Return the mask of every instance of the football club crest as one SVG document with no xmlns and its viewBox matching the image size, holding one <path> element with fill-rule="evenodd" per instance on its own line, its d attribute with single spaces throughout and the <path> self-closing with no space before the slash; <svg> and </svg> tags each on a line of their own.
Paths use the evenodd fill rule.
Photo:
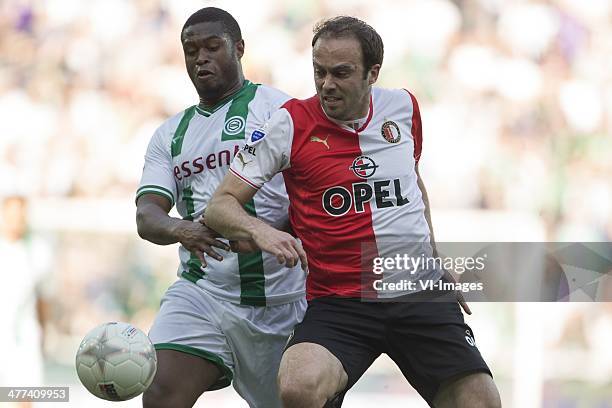
<svg viewBox="0 0 612 408">
<path fill-rule="evenodd" d="M 226 121 L 224 127 L 224 132 L 229 135 L 233 136 L 238 134 L 244 130 L 246 124 L 245 119 L 239 116 L 233 116 Z"/>
<path fill-rule="evenodd" d="M 392 143 L 396 143 L 400 141 L 401 137 L 399 126 L 394 122 L 389 120 L 384 122 L 381 128 L 381 133 L 383 137 L 387 142 Z"/>
</svg>

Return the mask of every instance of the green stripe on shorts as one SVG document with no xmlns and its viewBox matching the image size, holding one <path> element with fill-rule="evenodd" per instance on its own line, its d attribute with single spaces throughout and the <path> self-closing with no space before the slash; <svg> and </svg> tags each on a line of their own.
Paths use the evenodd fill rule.
<svg viewBox="0 0 612 408">
<path fill-rule="evenodd" d="M 213 353 L 192 347 L 184 345 L 172 343 L 161 343 L 153 345 L 156 350 L 172 350 L 200 357 L 214 364 L 221 372 L 221 377 L 210 387 L 208 391 L 212 391 L 224 388 L 230 385 L 233 378 L 233 373 L 227 366 L 219 356 Z"/>
</svg>

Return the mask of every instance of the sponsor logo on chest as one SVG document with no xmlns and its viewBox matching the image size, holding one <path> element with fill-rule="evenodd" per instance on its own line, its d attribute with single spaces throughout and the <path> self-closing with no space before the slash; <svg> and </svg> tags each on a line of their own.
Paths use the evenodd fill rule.
<svg viewBox="0 0 612 408">
<path fill-rule="evenodd" d="M 224 167 L 229 167 L 234 156 L 240 151 L 240 145 L 235 145 L 233 151 L 227 150 L 223 150 L 194 158 L 177 163 L 174 167 L 173 172 L 176 180 L 181 181 L 194 175 L 200 174 L 206 170 L 212 170 Z"/>
<path fill-rule="evenodd" d="M 366 179 L 374 175 L 375 172 L 378 167 L 374 161 L 370 157 L 366 156 L 360 156 L 355 158 L 352 164 L 349 168 L 352 170 L 355 175 L 361 178 Z"/>
<path fill-rule="evenodd" d="M 402 195 L 401 181 L 398 177 L 394 179 L 386 179 L 369 182 L 365 181 L 352 184 L 350 190 L 342 186 L 335 186 L 327 189 L 322 196 L 322 204 L 325 211 L 330 215 L 336 217 L 346 215 L 352 207 L 356 213 L 361 213 L 365 211 L 365 205 L 371 202 L 376 208 L 380 209 L 403 206 L 407 204 L 411 201 Z M 353 160 L 352 165 L 348 168 L 357 176 L 363 179 L 367 179 L 373 176 L 379 167 L 372 158 L 365 156 L 358 156 Z"/>
</svg>

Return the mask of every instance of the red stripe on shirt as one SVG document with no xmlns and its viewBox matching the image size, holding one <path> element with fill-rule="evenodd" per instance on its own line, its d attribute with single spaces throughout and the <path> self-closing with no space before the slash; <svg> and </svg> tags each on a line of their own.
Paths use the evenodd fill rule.
<svg viewBox="0 0 612 408">
<path fill-rule="evenodd" d="M 350 168 L 354 160 L 362 154 L 357 133 L 342 129 L 326 117 L 320 106 L 318 98 L 314 97 L 304 101 L 293 100 L 283 105 L 291 115 L 294 126 L 294 133 L 290 159 L 291 167 L 283 172 L 286 187 L 290 200 L 289 217 L 293 229 L 301 241 L 308 256 L 309 270 L 307 281 L 307 299 L 325 296 L 360 297 L 364 283 L 362 273 L 368 269 L 368 260 L 372 255 L 363 253 L 362 246 L 375 243 L 370 203 L 366 203 L 363 212 L 356 213 L 353 201 L 347 213 L 341 216 L 332 216 L 323 208 L 322 198 L 325 191 L 333 187 L 342 187 L 352 192 L 353 184 L 367 181 L 356 176 Z M 310 137 L 327 140 L 328 147 L 321 143 L 312 141 Z M 371 105 L 368 121 L 371 117 L 373 109 Z"/>
<path fill-rule="evenodd" d="M 249 180 L 231 168 L 230 167 L 230 172 L 244 182 L 253 188 L 258 190 L 262 187 L 254 183 Z"/>
</svg>

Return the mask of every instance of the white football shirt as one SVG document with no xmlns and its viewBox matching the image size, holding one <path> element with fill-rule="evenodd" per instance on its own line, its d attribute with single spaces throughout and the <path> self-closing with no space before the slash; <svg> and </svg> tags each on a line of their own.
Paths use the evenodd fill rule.
<svg viewBox="0 0 612 408">
<path fill-rule="evenodd" d="M 143 173 L 136 198 L 148 193 L 158 194 L 167 198 L 176 208 L 183 219 L 196 221 L 200 218 L 213 194 L 227 172 L 236 153 L 243 148 L 245 137 L 261 126 L 289 97 L 280 91 L 266 86 L 246 81 L 241 89 L 212 108 L 205 110 L 198 106 L 193 106 L 167 120 L 155 132 L 148 146 Z M 244 254 L 220 251 L 225 259 L 220 262 L 207 256 L 207 266 L 203 268 L 197 257 L 180 245 L 179 250 L 180 264 L 177 275 L 193 282 L 213 294 L 235 303 L 262 306 L 292 302 L 304 296 L 304 272 L 298 267 L 290 269 L 279 265 L 276 259 L 268 254 L 259 252 Z M 282 177 L 278 175 L 245 206 L 248 212 L 277 227 L 287 224 L 288 200 Z"/>
</svg>

